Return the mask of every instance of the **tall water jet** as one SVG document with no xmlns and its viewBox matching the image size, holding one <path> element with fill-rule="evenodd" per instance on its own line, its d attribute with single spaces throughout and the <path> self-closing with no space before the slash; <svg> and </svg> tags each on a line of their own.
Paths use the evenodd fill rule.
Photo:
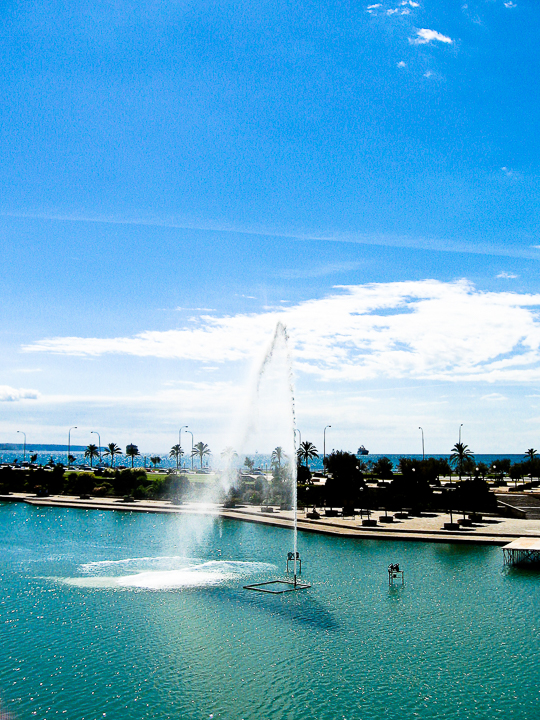
<svg viewBox="0 0 540 720">
<path fill-rule="evenodd" d="M 291 449 L 290 468 L 291 502 L 293 513 L 293 581 L 273 581 L 256 585 L 246 586 L 247 589 L 254 589 L 269 592 L 284 592 L 291 589 L 304 589 L 310 585 L 298 582 L 298 524 L 297 501 L 297 458 L 294 383 L 292 362 L 289 344 L 289 338 L 286 327 L 282 322 L 277 322 L 273 337 L 256 375 L 254 391 L 252 397 L 252 405 L 249 415 L 250 421 L 247 426 L 243 446 L 247 441 L 248 436 L 254 432 L 257 422 L 257 410 L 260 400 L 261 385 L 279 350 L 283 351 L 285 362 L 285 385 L 287 396 L 287 406 L 288 418 L 284 419 L 287 424 L 288 445 Z M 265 586 L 276 585 L 293 585 L 286 590 L 282 589 L 265 589 Z M 282 423 L 284 418 L 280 418 Z"/>
</svg>

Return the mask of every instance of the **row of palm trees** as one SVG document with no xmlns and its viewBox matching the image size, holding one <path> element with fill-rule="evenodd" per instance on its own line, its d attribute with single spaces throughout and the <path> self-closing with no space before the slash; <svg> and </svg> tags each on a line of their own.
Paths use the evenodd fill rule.
<svg viewBox="0 0 540 720">
<path fill-rule="evenodd" d="M 299 462 L 304 461 L 306 466 L 309 467 L 309 461 L 319 457 L 318 451 L 314 444 L 308 441 L 306 441 L 301 443 L 297 451 L 297 458 Z M 273 451 L 271 457 L 271 463 L 280 469 L 283 460 L 287 459 L 287 455 L 284 452 L 282 447 L 278 446 Z"/>
<path fill-rule="evenodd" d="M 194 445 L 191 452 L 192 466 L 193 468 L 193 459 L 199 456 L 201 470 L 203 467 L 204 458 L 210 455 L 211 451 L 208 445 L 201 441 Z M 169 453 L 169 457 L 175 459 L 177 471 L 179 470 L 182 457 L 185 453 L 179 444 L 175 444 L 171 449 Z"/>
<path fill-rule="evenodd" d="M 114 457 L 123 454 L 131 459 L 131 466 L 134 467 L 134 458 L 141 455 L 137 446 L 133 444 L 128 444 L 124 454 L 120 447 L 115 443 L 109 443 L 102 455 L 111 459 L 111 467 L 114 467 Z M 199 442 L 192 447 L 191 458 L 199 457 L 201 468 L 203 467 L 203 459 L 211 454 L 210 447 L 205 443 Z M 89 461 L 92 468 L 94 459 L 101 458 L 100 448 L 94 444 L 89 444 L 85 450 L 84 455 Z M 184 451 L 178 443 L 172 447 L 168 457 L 176 459 L 177 470 L 178 470 Z M 161 457 L 153 455 L 150 459 L 154 467 L 161 462 Z"/>
<path fill-rule="evenodd" d="M 474 460 L 474 453 L 466 444 L 459 442 L 454 445 L 451 452 L 450 461 L 457 469 L 459 474 L 460 480 L 463 474 L 463 469 L 464 463 L 468 460 Z M 524 454 L 529 461 L 532 469 L 535 458 L 538 454 L 537 450 L 533 448 L 529 448 Z"/>
<path fill-rule="evenodd" d="M 114 460 L 115 456 L 123 454 L 121 448 L 115 443 L 109 443 L 103 453 L 104 456 L 111 458 L 111 467 L 114 467 Z M 101 458 L 100 448 L 94 444 L 89 444 L 85 450 L 84 455 L 90 462 L 92 468 L 94 458 Z M 140 453 L 137 446 L 133 444 L 129 444 L 126 448 L 125 453 L 126 456 L 131 458 L 132 468 L 133 466 L 135 457 L 140 456 Z"/>
<path fill-rule="evenodd" d="M 458 468 L 460 479 L 463 474 L 463 466 L 467 459 L 474 460 L 474 453 L 466 444 L 459 442 L 454 445 L 451 451 L 450 461 Z M 309 461 L 319 457 L 317 449 L 313 443 L 306 441 L 301 443 L 297 451 L 297 458 L 299 462 L 304 462 L 306 467 L 309 467 Z M 204 458 L 210 455 L 211 451 L 208 445 L 201 441 L 194 445 L 191 452 L 192 464 L 194 458 L 199 458 L 201 470 L 203 468 Z M 282 462 L 288 458 L 282 447 L 278 446 L 272 451 L 271 463 L 281 469 Z M 116 443 L 109 443 L 102 455 L 111 458 L 111 467 L 114 467 L 114 457 L 122 454 L 121 448 Z M 94 458 L 101 457 L 99 448 L 94 444 L 89 444 L 84 453 L 92 467 Z M 178 472 L 184 451 L 177 443 L 170 450 L 169 457 L 175 459 Z M 125 455 L 131 458 L 131 464 L 133 469 L 135 457 L 141 456 L 137 446 L 129 443 L 126 448 Z M 220 455 L 229 462 L 239 455 L 231 448 L 226 448 Z M 537 449 L 531 448 L 526 451 L 525 455 L 532 464 L 538 453 Z M 161 458 L 153 455 L 150 459 L 155 466 L 161 462 Z"/>
</svg>

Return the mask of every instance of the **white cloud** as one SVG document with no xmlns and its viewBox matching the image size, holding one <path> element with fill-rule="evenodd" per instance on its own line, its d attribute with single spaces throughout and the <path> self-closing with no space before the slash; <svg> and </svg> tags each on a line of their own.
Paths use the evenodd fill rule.
<svg viewBox="0 0 540 720">
<path fill-rule="evenodd" d="M 496 276 L 497 278 L 506 279 L 514 279 L 518 278 L 518 275 L 504 271 L 502 271 Z"/>
<path fill-rule="evenodd" d="M 18 389 L 5 385 L 0 385 L 0 402 L 14 402 L 26 399 L 37 399 L 40 397 L 40 393 L 35 390 L 22 388 Z"/>
<path fill-rule="evenodd" d="M 496 393 L 492 393 L 484 395 L 480 398 L 480 400 L 487 401 L 505 401 L 509 398 L 499 393 L 494 392 Z"/>
<path fill-rule="evenodd" d="M 436 41 L 449 44 L 453 44 L 453 40 L 449 37 L 442 34 L 434 30 L 422 28 L 417 31 L 417 38 L 410 38 L 409 41 L 412 44 L 427 44 L 433 41 Z"/>
<path fill-rule="evenodd" d="M 397 63 L 397 67 L 400 68 L 404 68 L 406 67 L 406 63 L 403 61 L 401 61 Z"/>
<path fill-rule="evenodd" d="M 70 355 L 91 355 L 118 354 L 197 361 L 203 364 L 250 362 L 267 345 L 278 320 L 286 324 L 293 345 L 296 371 L 322 381 L 361 381 L 371 378 L 408 378 L 447 381 L 527 382 L 540 380 L 540 320 L 536 311 L 540 304 L 540 295 L 479 291 L 466 281 L 451 283 L 427 280 L 416 282 L 401 282 L 337 287 L 332 295 L 287 307 L 272 308 L 263 312 L 220 317 L 202 317 L 194 327 L 165 331 L 147 331 L 131 337 L 103 338 L 62 337 L 42 340 L 23 348 L 25 352 L 46 352 Z"/>
<path fill-rule="evenodd" d="M 511 1 L 507 2 L 504 3 L 504 4 L 506 8 L 516 8 L 517 6 L 517 4 Z"/>
<path fill-rule="evenodd" d="M 429 78 L 433 76 L 433 72 L 431 71 L 427 71 L 424 73 L 424 77 Z"/>
</svg>

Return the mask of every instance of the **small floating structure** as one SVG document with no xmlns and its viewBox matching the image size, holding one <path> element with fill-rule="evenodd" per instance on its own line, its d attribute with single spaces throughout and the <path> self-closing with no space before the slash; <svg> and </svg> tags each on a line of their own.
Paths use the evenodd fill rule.
<svg viewBox="0 0 540 720">
<path fill-rule="evenodd" d="M 399 563 L 398 563 L 388 565 L 388 570 L 389 586 L 393 586 L 395 580 L 401 579 L 401 585 L 404 585 L 404 571 L 400 570 Z"/>
<path fill-rule="evenodd" d="M 521 537 L 514 541 L 503 547 L 504 561 L 504 565 L 536 564 L 540 565 L 540 538 L 528 537 Z"/>
</svg>

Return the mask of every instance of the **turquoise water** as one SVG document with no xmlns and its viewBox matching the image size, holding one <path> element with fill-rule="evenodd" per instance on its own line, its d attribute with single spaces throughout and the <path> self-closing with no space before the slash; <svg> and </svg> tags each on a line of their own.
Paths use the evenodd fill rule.
<svg viewBox="0 0 540 720">
<path fill-rule="evenodd" d="M 299 549 L 305 563 L 303 577 L 314 584 L 310 590 L 273 596 L 242 590 L 243 583 L 280 576 L 292 539 L 290 531 L 227 520 L 33 507 L 16 503 L 0 506 L 1 637 L 0 670 L 0 700 L 3 712 L 16 719 L 65 717 L 70 720 L 215 719 L 373 720 L 383 718 L 537 718 L 539 700 L 540 572 L 503 568 L 501 548 L 379 541 L 357 541 L 307 534 L 299 535 Z M 400 562 L 406 573 L 406 587 L 389 588 L 386 569 L 390 562 Z"/>
</svg>

